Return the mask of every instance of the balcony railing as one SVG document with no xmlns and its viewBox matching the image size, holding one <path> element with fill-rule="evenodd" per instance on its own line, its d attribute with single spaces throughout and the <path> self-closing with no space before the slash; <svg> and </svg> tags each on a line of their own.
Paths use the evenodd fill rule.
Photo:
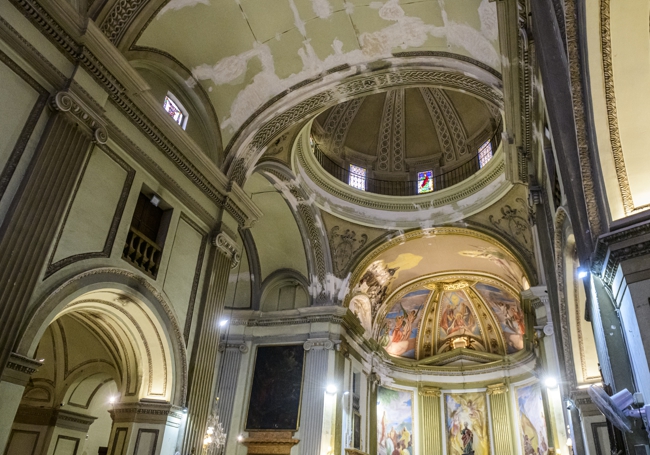
<svg viewBox="0 0 650 455">
<path fill-rule="evenodd" d="M 123 258 L 136 267 L 155 279 L 160 263 L 161 253 L 161 249 L 158 245 L 136 229 L 132 227 L 130 227 L 123 251 Z"/>
<path fill-rule="evenodd" d="M 475 174 L 481 167 L 481 162 L 485 162 L 485 151 L 477 153 L 470 159 L 454 168 L 433 176 L 433 192 L 447 188 L 461 182 Z M 393 196 L 414 196 L 427 193 L 418 193 L 419 180 L 402 180 L 390 181 L 366 177 L 366 185 L 365 190 L 372 193 Z M 349 184 L 350 180 L 350 170 L 342 167 L 331 159 L 315 144 L 313 148 L 315 156 L 321 167 L 331 175 L 344 183 Z M 499 124 L 490 140 L 492 155 L 497 150 L 501 136 L 501 124 Z"/>
</svg>

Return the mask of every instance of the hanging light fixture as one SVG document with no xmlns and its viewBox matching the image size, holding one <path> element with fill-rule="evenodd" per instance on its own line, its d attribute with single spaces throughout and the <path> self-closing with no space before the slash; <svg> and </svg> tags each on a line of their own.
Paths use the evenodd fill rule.
<svg viewBox="0 0 650 455">
<path fill-rule="evenodd" d="M 212 455 L 216 454 L 218 450 L 225 445 L 226 439 L 226 434 L 223 429 L 222 423 L 219 421 L 219 417 L 216 410 L 216 406 L 215 406 L 212 413 L 207 420 L 206 430 L 203 442 L 203 455 Z"/>
</svg>

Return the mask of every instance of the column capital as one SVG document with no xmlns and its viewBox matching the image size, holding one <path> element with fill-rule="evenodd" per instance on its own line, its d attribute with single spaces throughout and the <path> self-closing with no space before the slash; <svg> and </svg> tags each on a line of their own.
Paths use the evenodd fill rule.
<svg viewBox="0 0 650 455">
<path fill-rule="evenodd" d="M 219 345 L 219 349 L 218 347 L 219 352 L 223 352 L 227 350 L 237 350 L 242 353 L 246 353 L 250 350 L 249 349 L 246 343 L 242 341 L 243 342 L 221 342 Z"/>
<path fill-rule="evenodd" d="M 73 93 L 69 91 L 59 91 L 52 97 L 50 102 L 51 106 L 54 110 L 71 114 L 77 122 L 88 129 L 93 135 L 94 141 L 99 144 L 105 144 L 108 139 L 108 135 L 106 127 L 99 117 L 92 109 Z"/>
<path fill-rule="evenodd" d="M 335 349 L 337 344 L 333 341 L 328 338 L 316 338 L 312 339 L 308 339 L 303 346 L 306 351 L 323 349 L 326 350 L 331 350 Z"/>
<path fill-rule="evenodd" d="M 441 392 L 440 388 L 427 386 L 423 386 L 419 389 L 418 393 L 420 396 L 427 397 L 431 397 L 438 398 L 441 396 Z"/>
<path fill-rule="evenodd" d="M 109 411 L 114 422 L 127 422 L 150 423 L 156 424 L 161 423 L 166 423 L 170 417 L 179 421 L 182 417 L 182 409 L 167 402 L 152 402 L 140 401 L 138 402 L 127 402 L 115 403 Z"/>
<path fill-rule="evenodd" d="M 32 374 L 36 372 L 42 363 L 36 360 L 25 357 L 15 353 L 11 353 L 10 356 L 2 373 L 1 380 L 23 386 L 27 384 Z"/>
<path fill-rule="evenodd" d="M 490 395 L 494 395 L 503 394 L 507 392 L 508 390 L 508 386 L 504 383 L 498 383 L 496 384 L 488 385 L 487 388 L 487 394 Z"/>
<path fill-rule="evenodd" d="M 228 234 L 224 230 L 213 236 L 212 243 L 219 251 L 221 253 L 231 259 L 231 268 L 235 268 L 239 264 L 241 257 L 240 253 L 240 249 L 235 240 Z"/>
</svg>

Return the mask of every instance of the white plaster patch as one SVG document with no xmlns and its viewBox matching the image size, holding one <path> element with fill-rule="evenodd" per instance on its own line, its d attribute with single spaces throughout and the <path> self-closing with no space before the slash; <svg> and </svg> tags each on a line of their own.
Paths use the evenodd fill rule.
<svg viewBox="0 0 650 455">
<path fill-rule="evenodd" d="M 332 8 L 328 0 L 312 0 L 312 7 L 315 13 L 318 17 L 322 19 L 326 19 L 330 17 L 332 13 Z"/>
<path fill-rule="evenodd" d="M 492 41 L 496 41 L 498 38 L 498 24 L 496 3 L 488 0 L 482 0 L 481 4 L 479 5 L 478 12 L 481 24 L 481 33 L 487 38 Z"/>
<path fill-rule="evenodd" d="M 268 45 L 255 43 L 254 48 L 241 54 L 224 58 L 212 66 L 204 64 L 192 69 L 192 75 L 198 80 L 211 80 L 217 85 L 241 82 L 245 76 L 248 63 L 252 58 L 259 58 L 262 65 L 262 71 L 255 75 L 250 83 L 238 93 L 230 108 L 230 115 L 221 122 L 222 129 L 234 132 L 262 105 L 274 96 L 304 80 L 316 77 L 331 68 L 345 64 L 352 66 L 365 64 L 383 57 L 390 57 L 393 49 L 398 48 L 404 49 L 422 47 L 430 36 L 441 38 L 446 36 L 448 44 L 463 48 L 474 58 L 494 67 L 499 67 L 500 59 L 496 51 L 488 39 L 480 32 L 467 25 L 448 20 L 443 3 L 441 4 L 444 26 L 427 25 L 420 17 L 407 17 L 398 0 L 389 0 L 385 2 L 371 2 L 370 7 L 379 10 L 379 16 L 394 23 L 380 30 L 361 34 L 358 38 L 362 48 L 347 52 L 343 52 L 343 43 L 336 38 L 331 45 L 334 52 L 322 61 L 316 54 L 308 39 L 303 42 L 303 46 L 297 51 L 304 67 L 300 71 L 280 80 L 275 71 L 274 60 Z M 294 0 L 288 0 L 294 15 L 295 25 L 306 38 L 305 22 L 301 20 Z M 344 75 L 332 74 L 327 76 L 328 80 L 341 79 Z"/>
<path fill-rule="evenodd" d="M 299 30 L 303 37 L 307 37 L 305 25 L 305 23 L 300 17 L 299 12 L 296 5 L 294 0 L 288 0 L 289 4 L 294 16 L 294 24 L 298 30 Z"/>
<path fill-rule="evenodd" d="M 170 0 L 159 12 L 156 17 L 158 19 L 164 14 L 169 11 L 177 11 L 183 8 L 195 6 L 199 4 L 210 5 L 210 0 Z"/>
<path fill-rule="evenodd" d="M 352 2 L 346 1 L 344 4 L 346 14 L 351 15 L 354 13 L 354 5 Z"/>
</svg>

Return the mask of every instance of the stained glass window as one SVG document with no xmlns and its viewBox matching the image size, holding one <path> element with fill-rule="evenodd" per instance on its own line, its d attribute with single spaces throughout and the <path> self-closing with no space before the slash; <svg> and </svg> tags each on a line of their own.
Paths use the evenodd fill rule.
<svg viewBox="0 0 650 455">
<path fill-rule="evenodd" d="M 356 165 L 350 164 L 349 169 L 350 172 L 349 177 L 349 185 L 357 189 L 364 191 L 366 190 L 366 169 Z"/>
<path fill-rule="evenodd" d="M 490 140 L 488 140 L 480 146 L 478 151 L 479 169 L 483 167 L 489 162 L 493 155 L 492 145 Z"/>
<path fill-rule="evenodd" d="M 185 116 L 183 112 L 177 104 L 168 96 L 166 96 L 164 102 L 163 107 L 170 115 L 180 126 L 184 127 L 184 122 Z"/>
<path fill-rule="evenodd" d="M 427 192 L 432 192 L 434 188 L 433 183 L 433 175 L 432 170 L 426 170 L 428 171 L 418 172 L 418 186 L 417 190 L 418 194 L 429 193 Z"/>
</svg>

